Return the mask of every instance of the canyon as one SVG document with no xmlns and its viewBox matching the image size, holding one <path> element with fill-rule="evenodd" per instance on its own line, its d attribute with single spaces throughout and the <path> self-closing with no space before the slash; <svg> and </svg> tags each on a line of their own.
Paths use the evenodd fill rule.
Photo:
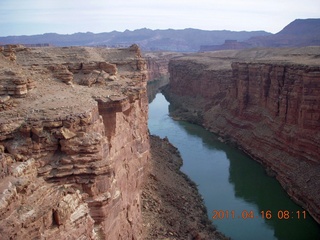
<svg viewBox="0 0 320 240">
<path fill-rule="evenodd" d="M 158 56 L 152 55 L 149 59 L 143 57 L 138 46 L 134 44 L 127 48 L 112 49 L 103 47 L 56 47 L 44 46 L 31 48 L 20 45 L 8 45 L 0 47 L 0 225 L 1 239 L 92 239 L 96 240 L 173 238 L 178 239 L 227 239 L 223 235 L 216 231 L 207 218 L 205 207 L 194 183 L 179 171 L 182 163 L 179 153 L 167 140 L 149 136 L 148 124 L 148 99 L 146 86 L 151 77 L 168 78 L 166 67 L 172 54 Z M 179 211 L 187 206 L 193 206 L 187 211 Z"/>
<path fill-rule="evenodd" d="M 141 56 L 139 48 L 135 45 L 125 49 L 87 48 L 26 48 L 17 44 L 1 48 L 1 89 L 0 136 L 1 162 L 0 209 L 1 215 L 0 228 L 2 239 L 139 239 L 142 233 L 141 196 L 142 185 L 150 157 L 149 150 L 149 137 L 147 123 L 148 102 L 146 92 L 146 62 Z"/>
<path fill-rule="evenodd" d="M 147 77 L 148 83 L 147 87 L 147 91 L 149 103 L 152 102 L 159 90 L 165 86 L 169 83 L 169 77 L 168 67 L 170 59 L 181 56 L 182 56 L 186 55 L 184 53 L 170 52 L 144 52 L 143 57 L 146 61 L 148 70 Z"/>
<path fill-rule="evenodd" d="M 320 161 L 319 157 L 320 135 L 320 63 L 319 59 L 320 53 L 320 47 L 306 47 L 302 48 L 266 48 L 243 50 L 232 50 L 192 54 L 172 59 L 169 64 L 170 82 L 164 92 L 171 105 L 170 109 L 172 117 L 201 125 L 208 130 L 220 135 L 221 141 L 227 142 L 236 146 L 261 163 L 269 174 L 275 177 L 286 191 L 295 201 L 309 212 L 317 222 L 320 222 L 320 174 Z"/>
<path fill-rule="evenodd" d="M 320 218 L 319 132 L 320 126 L 320 74 L 320 47 L 275 49 L 269 48 L 223 51 L 189 54 L 162 52 L 142 54 L 137 44 L 126 48 L 113 49 L 101 47 L 45 47 L 31 48 L 20 45 L 8 45 L 0 47 L 0 230 L 4 239 L 152 239 L 158 238 L 179 239 L 227 239 L 208 222 L 205 208 L 194 183 L 179 171 L 182 161 L 178 150 L 165 139 L 149 136 L 147 123 L 148 109 L 147 83 L 156 87 L 148 93 L 150 102 L 158 88 L 169 82 L 164 91 L 171 104 L 170 108 L 172 117 L 198 124 L 219 135 L 221 140 L 236 146 L 261 163 L 269 174 L 278 180 L 289 195 L 319 222 Z M 158 80 L 165 82 L 158 86 Z"/>
<path fill-rule="evenodd" d="M 169 61 L 173 58 L 182 56 L 186 55 L 185 53 L 171 52 L 164 52 L 161 51 L 157 52 L 143 52 L 143 58 L 146 60 L 147 64 L 148 71 L 147 76 L 148 82 L 157 81 L 161 80 L 164 84 L 168 84 L 169 80 L 169 74 L 168 69 Z"/>
</svg>

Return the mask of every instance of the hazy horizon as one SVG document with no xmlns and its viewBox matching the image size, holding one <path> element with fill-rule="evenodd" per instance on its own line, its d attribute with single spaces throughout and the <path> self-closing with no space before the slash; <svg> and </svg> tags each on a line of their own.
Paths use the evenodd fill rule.
<svg viewBox="0 0 320 240">
<path fill-rule="evenodd" d="M 127 1 L 129 0 L 107 1 L 93 0 L 89 2 L 82 0 L 75 1 L 67 0 L 50 0 L 46 1 L 36 0 L 1 0 L 0 5 L 0 36 L 34 35 L 47 33 L 70 34 L 81 32 L 91 32 L 96 33 L 131 30 L 146 28 L 155 30 L 196 28 L 194 29 L 209 30 L 250 31 L 264 31 L 276 34 L 288 24 L 296 19 L 319 18 L 320 2 L 316 0 L 306 0 L 302 2 L 297 0 L 285 0 L 281 1 L 275 0 L 246 0 L 242 1 L 232 0 L 200 0 L 196 2 L 185 0 L 177 0 L 173 1 L 165 0 L 158 2 L 147 0 Z"/>
<path fill-rule="evenodd" d="M 123 31 L 119 31 L 115 30 L 106 32 L 92 32 L 90 31 L 82 32 L 64 33 L 48 32 L 38 34 L 34 34 L 26 35 L 28 34 L 18 35 L 14 35 L 0 36 L 1 37 L 9 37 L 28 36 L 32 36 L 48 34 L 70 35 L 79 34 L 85 34 L 89 33 L 96 34 L 110 33 L 115 32 L 123 33 L 127 31 L 133 32 L 136 31 L 145 30 L 143 29 L 154 31 L 163 31 L 170 30 L 179 31 L 190 29 L 198 30 L 203 31 L 221 31 L 240 32 L 260 32 L 258 31 L 264 32 L 271 33 L 263 30 L 244 31 L 246 30 L 241 31 L 227 30 L 229 29 L 217 30 L 213 29 L 211 30 L 207 30 L 195 28 L 174 29 L 170 28 L 164 29 L 155 29 L 145 28 L 141 28 L 139 29 L 135 29 L 131 30 L 127 29 Z"/>
</svg>

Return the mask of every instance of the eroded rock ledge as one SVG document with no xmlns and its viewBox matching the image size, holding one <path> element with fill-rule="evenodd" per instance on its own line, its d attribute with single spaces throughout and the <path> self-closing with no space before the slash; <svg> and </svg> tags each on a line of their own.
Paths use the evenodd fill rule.
<svg viewBox="0 0 320 240">
<path fill-rule="evenodd" d="M 146 164 L 149 157 L 149 141 L 147 125 L 146 65 L 140 54 L 138 47 L 134 45 L 127 49 L 88 48 L 82 47 L 54 48 L 26 48 L 18 45 L 1 48 L 0 55 L 0 211 L 0 229 L 1 239 L 139 239 L 142 233 L 141 202 L 140 195 Z"/>
<path fill-rule="evenodd" d="M 245 151 L 263 164 L 271 175 L 273 174 L 293 199 L 308 211 L 320 223 L 320 160 L 319 156 L 320 136 L 320 47 L 308 47 L 296 49 L 257 49 L 242 51 L 224 51 L 191 55 L 171 60 L 169 65 L 170 81 L 166 94 L 175 109 L 171 114 L 176 117 L 200 124 L 209 130 L 219 134 L 226 140 L 235 143 Z"/>
</svg>

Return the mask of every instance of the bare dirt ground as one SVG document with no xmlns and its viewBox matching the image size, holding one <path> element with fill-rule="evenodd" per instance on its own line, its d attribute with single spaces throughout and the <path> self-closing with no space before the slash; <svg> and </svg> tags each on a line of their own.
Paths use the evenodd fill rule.
<svg viewBox="0 0 320 240">
<path fill-rule="evenodd" d="M 165 239 L 179 239 L 183 240 L 194 239 L 200 240 L 201 239 L 228 239 L 220 233 L 216 231 L 207 216 L 206 209 L 194 183 L 184 174 L 179 170 L 182 164 L 182 160 L 178 151 L 174 146 L 169 143 L 167 139 L 162 139 L 155 136 L 150 136 L 151 152 L 151 168 L 144 187 L 142 195 L 143 204 L 144 234 L 146 240 Z"/>
<path fill-rule="evenodd" d="M 0 62 L 0 78 L 8 78 L 5 73 L 9 70 L 19 77 L 24 79 L 31 78 L 35 83 L 35 88 L 22 98 L 14 98 L 15 104 L 15 108 L 4 113 L 0 113 L 0 119 L 13 118 L 41 119 L 46 118 L 50 119 L 57 118 L 57 115 L 68 115 L 71 111 L 75 114 L 91 108 L 97 103 L 94 99 L 102 99 L 106 96 L 113 97 L 122 97 L 126 95 L 126 92 L 135 87 L 138 83 L 133 83 L 132 76 L 136 70 L 130 64 L 134 56 L 131 52 L 126 50 L 98 48 L 74 47 L 58 48 L 54 47 L 38 48 L 22 48 L 15 53 L 17 57 L 16 62 L 10 62 L 1 55 Z M 74 75 L 74 82 L 68 85 L 52 76 L 52 72 L 48 70 L 48 66 L 53 65 L 62 65 L 66 63 L 75 63 L 101 61 L 106 61 L 106 59 L 112 60 L 115 64 L 119 65 L 117 74 L 115 76 L 117 81 L 105 81 L 102 83 L 96 83 L 91 87 L 79 85 L 79 79 L 84 78 L 90 74 L 85 75 L 81 73 Z M 13 101 L 12 97 L 8 102 Z"/>
</svg>

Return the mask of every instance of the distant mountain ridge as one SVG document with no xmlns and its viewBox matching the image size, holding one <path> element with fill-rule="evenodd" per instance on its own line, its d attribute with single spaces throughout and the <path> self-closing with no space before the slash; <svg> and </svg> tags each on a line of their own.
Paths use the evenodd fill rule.
<svg viewBox="0 0 320 240">
<path fill-rule="evenodd" d="M 119 47 L 127 47 L 134 43 L 138 44 L 143 51 L 164 51 L 187 52 L 207 51 L 231 49 L 240 49 L 256 47 L 289 47 L 316 46 L 320 46 L 320 19 L 297 19 L 292 22 L 283 28 L 280 32 L 273 34 L 263 31 L 254 31 L 250 32 L 244 31 L 236 32 L 238 31 L 216 30 L 211 31 L 188 28 L 189 29 L 177 30 L 170 29 L 164 30 L 153 30 L 145 28 L 132 31 L 127 30 L 123 32 L 116 31 L 101 33 L 93 33 L 89 32 L 83 33 L 66 34 L 46 33 L 41 35 L 0 37 L 0 44 L 23 44 L 31 46 L 38 44 L 38 46 L 52 45 L 57 46 L 96 46 Z"/>
<path fill-rule="evenodd" d="M 119 32 L 115 31 L 107 33 L 99 33 L 95 34 L 90 32 L 84 33 L 64 34 L 48 33 L 39 35 L 25 36 L 16 36 L 0 37 L 0 44 L 48 44 L 56 46 L 105 46 L 116 47 L 129 46 L 135 43 L 139 45 L 142 50 L 149 51 L 159 50 L 166 51 L 191 52 L 199 51 L 201 45 L 218 44 L 222 44 L 225 40 L 230 39 L 240 41 L 244 41 L 256 36 L 267 36 L 272 34 L 264 31 L 251 31 L 253 32 L 242 31 L 238 32 L 234 31 L 220 30 L 210 31 L 188 28 L 190 29 L 176 30 L 171 29 L 163 30 L 153 30 L 144 28 L 132 31 L 127 30 L 123 32 Z"/>
<path fill-rule="evenodd" d="M 256 36 L 244 41 L 227 41 L 223 44 L 217 45 L 209 45 L 200 47 L 200 51 L 210 51 L 232 49 L 242 49 L 256 47 L 293 47 L 316 46 L 320 46 L 320 19 L 297 19 L 292 22 L 286 26 L 279 32 L 275 34 L 264 36 Z"/>
<path fill-rule="evenodd" d="M 279 32 L 273 35 L 261 37 L 254 37 L 245 42 L 252 44 L 255 46 L 278 47 L 292 47 L 315 46 L 320 46 L 320 19 L 296 19 L 285 27 Z"/>
<path fill-rule="evenodd" d="M 289 24 L 278 33 L 278 35 L 285 35 L 283 34 L 291 35 L 289 34 L 295 35 L 299 34 L 300 35 L 312 35 L 316 34 L 320 35 L 320 19 L 297 19 L 295 20 Z"/>
</svg>

